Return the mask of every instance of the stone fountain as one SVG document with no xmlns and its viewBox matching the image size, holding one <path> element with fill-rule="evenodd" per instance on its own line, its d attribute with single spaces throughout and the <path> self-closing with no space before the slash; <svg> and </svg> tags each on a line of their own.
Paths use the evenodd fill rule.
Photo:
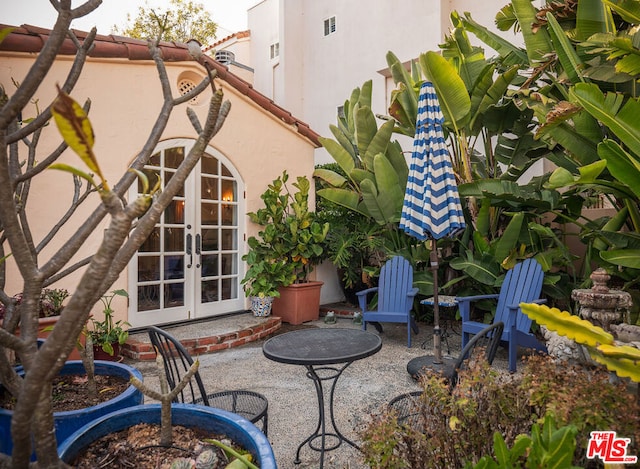
<svg viewBox="0 0 640 469">
<path fill-rule="evenodd" d="M 572 292 L 571 298 L 578 303 L 578 316 L 610 332 L 617 338 L 627 342 L 640 341 L 640 328 L 624 324 L 625 320 L 629 323 L 629 311 L 632 306 L 632 299 L 629 293 L 619 290 L 610 290 L 607 285 L 610 277 L 603 268 L 599 268 L 590 275 L 593 285 L 591 289 L 577 289 Z M 593 364 L 587 351 L 573 341 L 544 328 L 541 329 L 546 341 L 548 353 L 556 358 L 584 364 Z M 630 331 L 631 335 L 627 338 L 618 337 L 623 330 L 625 334 Z"/>
<path fill-rule="evenodd" d="M 611 325 L 629 321 L 628 317 L 630 309 L 632 305 L 632 299 L 629 293 L 619 290 L 610 290 L 607 285 L 610 277 L 603 268 L 599 268 L 592 273 L 590 277 L 593 283 L 592 289 L 581 289 L 573 290 L 571 298 L 578 303 L 579 307 L 578 313 L 581 318 L 588 320 L 608 331 L 612 332 Z"/>
</svg>

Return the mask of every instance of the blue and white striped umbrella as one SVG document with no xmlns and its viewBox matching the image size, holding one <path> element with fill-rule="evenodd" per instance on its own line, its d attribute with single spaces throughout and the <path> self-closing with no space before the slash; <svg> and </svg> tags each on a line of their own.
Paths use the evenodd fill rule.
<svg viewBox="0 0 640 469">
<path fill-rule="evenodd" d="M 444 120 L 433 85 L 429 82 L 425 82 L 420 89 L 415 136 L 400 224 L 401 229 L 410 235 L 420 240 L 432 239 L 432 244 L 430 257 L 434 288 L 433 300 L 434 314 L 434 364 L 442 364 L 442 356 L 440 339 L 438 287 L 438 257 L 436 243 L 438 239 L 453 235 L 465 227 L 465 223 L 454 173 L 448 150 L 444 138 L 442 127 Z"/>
<path fill-rule="evenodd" d="M 452 235 L 464 228 L 465 224 L 454 173 L 442 129 L 444 119 L 433 84 L 425 81 L 420 90 L 415 137 L 400 224 L 401 229 L 419 240 L 436 239 Z"/>
</svg>

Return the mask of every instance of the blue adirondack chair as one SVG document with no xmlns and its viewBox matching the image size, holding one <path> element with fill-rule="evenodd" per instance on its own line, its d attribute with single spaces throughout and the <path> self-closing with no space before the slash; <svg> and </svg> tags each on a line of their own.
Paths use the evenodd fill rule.
<svg viewBox="0 0 640 469">
<path fill-rule="evenodd" d="M 418 327 L 410 312 L 418 289 L 413 287 L 413 269 L 410 263 L 404 257 L 396 256 L 386 262 L 381 269 L 379 278 L 378 287 L 370 288 L 356 293 L 362 313 L 362 329 L 366 330 L 367 322 L 372 322 L 381 333 L 382 329 L 380 322 L 407 323 L 408 347 L 411 347 L 411 330 L 418 334 Z M 378 292 L 378 303 L 376 311 L 367 311 L 368 293 Z"/>
<path fill-rule="evenodd" d="M 546 301 L 539 298 L 542 288 L 544 274 L 539 263 L 532 258 L 517 264 L 507 272 L 499 294 L 462 297 L 456 297 L 462 319 L 462 347 L 464 348 L 472 334 L 477 334 L 485 328 L 487 324 L 470 320 L 471 302 L 484 299 L 498 299 L 494 322 L 500 321 L 504 323 L 504 329 L 501 339 L 501 344 L 508 343 L 509 371 L 515 373 L 517 365 L 517 346 L 538 349 L 546 352 L 546 347 L 536 339 L 530 330 L 532 320 L 519 309 L 519 303 L 542 303 Z"/>
</svg>

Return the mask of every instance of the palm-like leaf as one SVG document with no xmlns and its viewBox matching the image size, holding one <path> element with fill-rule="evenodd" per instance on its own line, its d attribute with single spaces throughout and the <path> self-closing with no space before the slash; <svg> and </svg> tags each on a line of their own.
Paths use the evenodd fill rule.
<svg viewBox="0 0 640 469">
<path fill-rule="evenodd" d="M 547 13 L 547 20 L 550 27 L 549 32 L 550 36 L 555 47 L 556 53 L 564 71 L 567 75 L 572 84 L 584 81 L 579 71 L 584 67 L 582 61 L 576 52 L 574 47 L 567 37 L 565 32 L 551 13 Z"/>
<path fill-rule="evenodd" d="M 440 106 L 444 116 L 446 125 L 454 128 L 457 134 L 464 125 L 470 120 L 471 99 L 463 81 L 458 74 L 455 68 L 445 59 L 440 55 L 434 52 L 428 52 L 420 56 L 420 64 L 426 76 L 433 84 L 438 97 Z"/>
<path fill-rule="evenodd" d="M 640 155 L 640 102 L 636 99 L 628 99 L 623 106 L 624 95 L 612 93 L 603 94 L 596 84 L 577 84 L 572 91 L 572 95 L 578 103 L 594 117 L 611 129 L 634 154 Z"/>
<path fill-rule="evenodd" d="M 579 40 L 584 40 L 597 33 L 602 33 L 615 32 L 615 26 L 610 9 L 603 0 L 581 0 L 578 4 L 576 22 L 576 38 Z"/>
<path fill-rule="evenodd" d="M 536 20 L 536 10 L 533 4 L 530 0 L 512 0 L 513 10 L 516 17 L 521 28 L 530 65 L 534 67 L 541 61 L 545 55 L 553 51 L 553 47 L 550 40 L 547 30 L 543 28 L 534 33 L 531 26 Z"/>
<path fill-rule="evenodd" d="M 640 23 L 640 3 L 636 0 L 602 0 L 603 3 L 607 5 L 617 13 L 626 21 L 632 24 L 636 24 Z"/>
<path fill-rule="evenodd" d="M 492 32 L 485 27 L 479 24 L 473 20 L 470 14 L 465 13 L 464 17 L 460 18 L 461 22 L 467 30 L 471 32 L 486 44 L 496 51 L 503 58 L 510 56 L 515 57 L 517 63 L 523 64 L 527 63 L 527 53 L 518 47 L 512 42 L 505 39 Z M 513 24 L 512 20 L 516 21 L 514 16 L 502 23 L 505 27 L 508 24 L 507 30 Z M 495 22 L 498 23 L 498 15 Z M 503 28 L 499 26 L 501 30 Z"/>
<path fill-rule="evenodd" d="M 640 201 L 640 156 L 634 157 L 623 149 L 618 143 L 609 139 L 605 139 L 598 147 L 598 153 L 606 161 L 607 167 L 613 176 L 619 181 L 627 185 Z"/>
</svg>

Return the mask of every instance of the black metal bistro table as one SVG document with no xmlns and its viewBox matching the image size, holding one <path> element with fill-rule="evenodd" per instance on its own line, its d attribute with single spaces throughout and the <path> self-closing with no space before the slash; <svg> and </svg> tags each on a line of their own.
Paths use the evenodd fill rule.
<svg viewBox="0 0 640 469">
<path fill-rule="evenodd" d="M 358 329 L 334 328 L 310 328 L 285 333 L 274 337 L 266 341 L 263 346 L 263 353 L 267 358 L 281 363 L 306 366 L 307 377 L 313 381 L 317 395 L 319 410 L 318 422 L 315 431 L 299 445 L 294 463 L 300 464 L 300 451 L 307 443 L 311 449 L 320 452 L 320 469 L 323 467 L 325 451 L 330 451 L 337 448 L 344 442 L 359 450 L 357 445 L 343 435 L 337 427 L 334 416 L 334 396 L 338 378 L 351 363 L 377 353 L 381 348 L 382 342 L 378 335 Z M 326 403 L 323 387 L 324 380 L 330 385 L 330 394 Z M 326 421 L 326 411 L 328 405 L 329 422 Z M 327 442 L 329 438 L 336 441 Z"/>
</svg>

